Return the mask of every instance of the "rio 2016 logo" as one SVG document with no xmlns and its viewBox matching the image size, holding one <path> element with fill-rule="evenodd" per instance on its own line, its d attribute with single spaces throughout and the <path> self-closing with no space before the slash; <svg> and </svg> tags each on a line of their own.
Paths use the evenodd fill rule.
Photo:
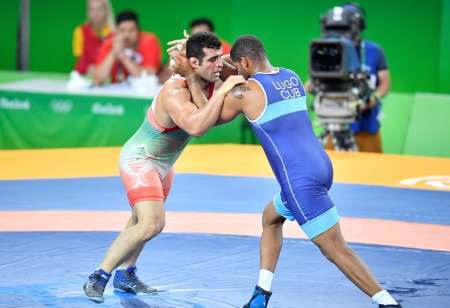
<svg viewBox="0 0 450 308">
<path fill-rule="evenodd" d="M 419 184 L 424 184 L 424 185 L 440 189 L 450 190 L 450 176 L 423 176 L 425 177 L 412 178 L 400 181 L 400 184 L 409 186 L 413 186 Z"/>
<path fill-rule="evenodd" d="M 70 112 L 72 110 L 73 106 L 73 101 L 69 100 L 61 99 L 55 99 L 50 102 L 50 106 L 52 110 L 56 113 L 62 114 L 66 114 Z"/>
</svg>

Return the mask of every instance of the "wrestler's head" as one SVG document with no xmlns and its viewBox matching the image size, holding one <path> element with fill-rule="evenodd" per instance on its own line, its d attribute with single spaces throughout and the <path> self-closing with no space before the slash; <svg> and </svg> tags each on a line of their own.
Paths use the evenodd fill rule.
<svg viewBox="0 0 450 308">
<path fill-rule="evenodd" d="M 257 37 L 249 35 L 239 37 L 233 45 L 230 54 L 231 59 L 238 70 L 238 73 L 246 79 L 253 75 L 256 71 L 256 67 L 262 62 L 267 60 L 265 51 L 264 47 L 262 43 Z"/>
<path fill-rule="evenodd" d="M 186 55 L 190 63 L 196 74 L 206 81 L 210 82 L 214 82 L 218 80 L 223 66 L 220 56 L 221 56 L 221 42 L 215 35 L 209 32 L 200 32 L 193 35 L 187 40 L 186 47 Z"/>
</svg>

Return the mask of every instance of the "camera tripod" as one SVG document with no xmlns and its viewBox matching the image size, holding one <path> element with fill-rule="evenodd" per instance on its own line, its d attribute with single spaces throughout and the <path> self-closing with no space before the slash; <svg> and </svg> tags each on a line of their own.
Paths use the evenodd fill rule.
<svg viewBox="0 0 450 308">
<path fill-rule="evenodd" d="M 353 133 L 350 128 L 349 124 L 327 124 L 325 131 L 319 138 L 322 144 L 326 146 L 329 141 L 327 140 L 331 139 L 333 146 L 336 151 L 352 151 L 356 152 L 358 149 Z"/>
</svg>

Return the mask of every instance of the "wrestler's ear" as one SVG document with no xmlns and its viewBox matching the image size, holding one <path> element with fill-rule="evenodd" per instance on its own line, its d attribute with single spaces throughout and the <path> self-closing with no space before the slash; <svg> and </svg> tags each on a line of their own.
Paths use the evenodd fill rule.
<svg viewBox="0 0 450 308">
<path fill-rule="evenodd" d="M 191 66 L 194 70 L 198 68 L 200 65 L 199 60 L 195 57 L 190 57 L 189 60 L 189 62 Z"/>
<path fill-rule="evenodd" d="M 246 70 L 248 70 L 250 65 L 250 63 L 247 57 L 241 57 L 240 59 L 240 63 L 242 67 Z"/>
</svg>

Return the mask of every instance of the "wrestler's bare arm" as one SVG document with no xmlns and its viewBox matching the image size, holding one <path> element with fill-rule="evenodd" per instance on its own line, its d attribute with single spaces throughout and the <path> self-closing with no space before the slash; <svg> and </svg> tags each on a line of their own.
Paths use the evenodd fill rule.
<svg viewBox="0 0 450 308">
<path fill-rule="evenodd" d="M 185 77 L 186 83 L 189 89 L 191 95 L 192 101 L 196 106 L 196 107 L 200 108 L 208 102 L 208 99 L 205 94 L 200 84 L 200 82 L 199 77 L 194 74 Z"/>
<path fill-rule="evenodd" d="M 184 53 L 175 52 L 171 54 L 171 61 L 173 61 L 171 68 L 175 73 L 185 77 L 186 83 L 191 93 L 192 101 L 195 105 L 199 108 L 206 104 L 208 100 L 201 86 L 201 82 L 198 75 L 196 75 L 194 71 Z"/>
<path fill-rule="evenodd" d="M 256 118 L 264 109 L 265 103 L 265 99 L 264 95 L 254 81 L 249 81 L 245 84 L 238 85 L 231 90 L 225 98 L 223 106 L 220 114 L 219 119 L 217 124 L 222 124 L 228 122 L 232 120 L 240 113 L 242 113 L 249 118 Z"/>
<path fill-rule="evenodd" d="M 235 76 L 224 83 L 224 85 L 209 99 L 208 103 L 203 105 L 198 109 L 191 100 L 191 96 L 188 88 L 180 86 L 180 84 L 173 83 L 167 87 L 164 91 L 163 105 L 165 110 L 175 124 L 182 129 L 194 136 L 199 137 L 206 133 L 208 129 L 214 125 L 219 117 L 222 105 L 226 94 L 236 85 L 244 82 L 243 77 Z"/>
</svg>

